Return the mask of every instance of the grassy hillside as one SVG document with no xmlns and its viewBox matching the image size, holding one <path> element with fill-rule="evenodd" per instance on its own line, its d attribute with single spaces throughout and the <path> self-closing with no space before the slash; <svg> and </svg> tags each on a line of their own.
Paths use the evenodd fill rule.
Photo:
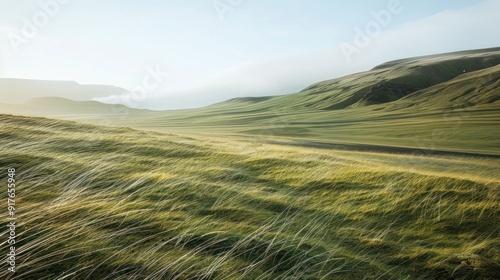
<svg viewBox="0 0 500 280">
<path fill-rule="evenodd" d="M 186 136 L 89 125 L 38 118 L 0 115 L 0 137 L 2 181 L 6 182 L 7 168 L 16 168 L 18 272 L 9 278 L 5 262 L 1 263 L 0 278 L 4 279 L 500 279 L 500 234 L 498 221 L 500 217 L 500 160 L 475 157 L 448 157 L 403 155 L 332 150 L 263 143 L 234 136 Z M 0 250 L 7 253 L 6 235 Z M 0 199 L 7 200 L 5 191 L 0 193 Z"/>
<path fill-rule="evenodd" d="M 248 134 L 261 137 L 276 136 L 309 142 L 351 143 L 413 148 L 417 151 L 451 151 L 478 154 L 500 155 L 500 49 L 493 49 L 416 58 L 386 63 L 369 71 L 315 84 L 296 94 L 256 99 L 237 99 L 194 110 L 163 112 L 124 122 L 123 124 L 162 131 L 182 128 L 199 132 L 204 130 Z"/>
<path fill-rule="evenodd" d="M 500 156 L 500 48 L 494 48 L 404 59 L 385 63 L 368 71 L 317 83 L 298 93 L 281 96 L 238 98 L 199 109 L 156 112 L 144 110 L 134 110 L 121 106 L 105 105 L 94 102 L 76 102 L 47 99 L 40 99 L 17 106 L 0 106 L 0 112 L 51 117 L 76 120 L 99 124 L 111 124 L 165 132 L 174 131 L 201 133 L 237 134 L 260 138 L 279 137 L 285 142 L 341 144 L 370 145 L 411 148 L 417 153 L 430 153 L 443 151 Z"/>
</svg>

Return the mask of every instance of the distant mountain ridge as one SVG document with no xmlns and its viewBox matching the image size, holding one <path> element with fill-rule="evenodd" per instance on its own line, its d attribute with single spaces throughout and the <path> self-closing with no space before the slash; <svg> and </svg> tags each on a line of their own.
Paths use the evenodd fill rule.
<svg viewBox="0 0 500 280">
<path fill-rule="evenodd" d="M 103 118 L 111 118 L 115 117 L 124 118 L 138 113 L 153 112 L 153 111 L 142 109 L 133 109 L 121 104 L 107 104 L 94 101 L 77 101 L 59 97 L 38 97 L 30 99 L 26 102 L 19 104 L 14 104 L 0 103 L 0 112 L 10 114 L 16 114 L 32 116 L 40 116 L 54 118 L 82 120 L 96 120 Z"/>
<path fill-rule="evenodd" d="M 97 97 L 102 97 L 112 95 L 119 95 L 128 91 L 119 87 L 104 85 L 83 85 L 73 81 L 51 81 L 22 79 L 0 78 L 0 92 L 2 92 L 2 98 L 0 102 L 5 103 L 22 103 L 34 98 L 45 97 L 59 97 L 79 101 L 89 101 Z"/>
</svg>

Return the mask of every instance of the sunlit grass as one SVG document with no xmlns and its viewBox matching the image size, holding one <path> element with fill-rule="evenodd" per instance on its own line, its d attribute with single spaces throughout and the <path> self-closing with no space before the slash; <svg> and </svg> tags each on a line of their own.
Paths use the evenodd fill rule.
<svg viewBox="0 0 500 280">
<path fill-rule="evenodd" d="M 419 156 L 342 151 L 268 144 L 234 137 L 182 136 L 136 131 L 124 128 L 109 128 L 43 119 L 0 115 L 2 156 L 0 167 L 16 167 L 18 182 L 18 271 L 9 279 L 137 279 L 447 279 L 498 279 L 500 268 L 499 212 L 500 208 L 500 164 L 498 159 Z M 8 278 L 6 262 L 2 262 L 0 278 Z M 7 253 L 5 237 L 1 249 Z M 0 199 L 6 200 L 6 192 L 2 192 Z"/>
</svg>

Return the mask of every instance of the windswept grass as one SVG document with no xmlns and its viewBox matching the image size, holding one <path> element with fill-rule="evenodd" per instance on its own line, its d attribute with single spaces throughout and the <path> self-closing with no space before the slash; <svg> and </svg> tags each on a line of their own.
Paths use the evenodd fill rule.
<svg viewBox="0 0 500 280">
<path fill-rule="evenodd" d="M 45 119 L 0 115 L 0 146 L 3 154 L 0 160 L 4 179 L 9 166 L 17 169 L 18 271 L 10 276 L 5 262 L 1 263 L 0 278 L 6 279 L 500 279 L 500 190 L 500 163 L 499 159 L 417 156 L 330 150 L 267 144 L 233 137 L 183 136 L 96 126 Z M 7 254 L 6 234 L 0 250 Z M 7 191 L 0 193 L 0 199 L 6 200 Z"/>
</svg>

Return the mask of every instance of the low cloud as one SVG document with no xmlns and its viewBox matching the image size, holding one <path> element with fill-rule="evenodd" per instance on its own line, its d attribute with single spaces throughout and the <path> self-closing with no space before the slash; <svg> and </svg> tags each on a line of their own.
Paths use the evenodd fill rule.
<svg viewBox="0 0 500 280">
<path fill-rule="evenodd" d="M 490 0 L 468 8 L 444 12 L 395 28 L 391 28 L 390 24 L 375 36 L 371 37 L 367 45 L 354 55 L 348 58 L 343 51 L 340 44 L 329 49 L 306 53 L 285 56 L 271 60 L 249 63 L 229 69 L 202 83 L 179 90 L 164 92 L 160 89 L 153 94 L 137 102 L 132 107 L 158 109 L 174 109 L 204 106 L 236 97 L 249 96 L 261 96 L 285 94 L 296 92 L 314 83 L 352 73 L 367 70 L 381 63 L 392 60 L 409 57 L 439 53 L 500 46 L 500 39 L 497 35 L 500 22 L 498 15 L 500 8 L 500 1 Z M 101 101 L 130 105 L 130 96 L 125 95 L 121 97 L 117 96 L 101 99 Z"/>
</svg>

